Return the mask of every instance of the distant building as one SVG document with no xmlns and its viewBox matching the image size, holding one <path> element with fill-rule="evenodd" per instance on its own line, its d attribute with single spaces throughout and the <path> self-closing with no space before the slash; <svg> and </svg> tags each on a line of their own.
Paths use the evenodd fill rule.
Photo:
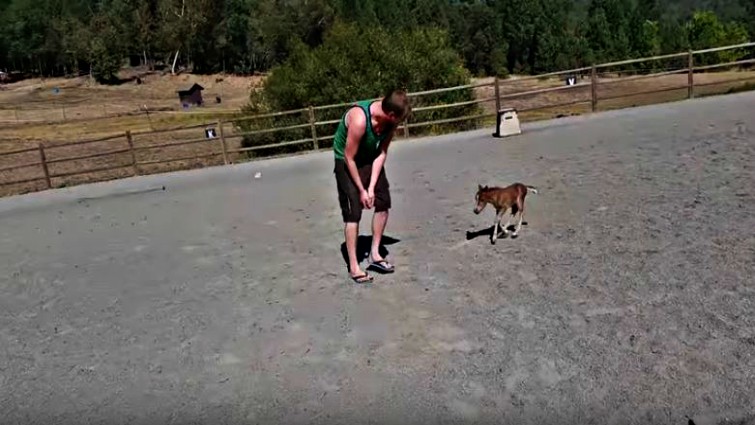
<svg viewBox="0 0 755 425">
<path fill-rule="evenodd" d="M 202 93 L 201 93 L 204 88 L 200 85 L 196 83 L 187 90 L 179 90 L 178 92 L 179 100 L 183 106 L 190 105 L 196 105 L 200 106 L 203 104 Z"/>
</svg>

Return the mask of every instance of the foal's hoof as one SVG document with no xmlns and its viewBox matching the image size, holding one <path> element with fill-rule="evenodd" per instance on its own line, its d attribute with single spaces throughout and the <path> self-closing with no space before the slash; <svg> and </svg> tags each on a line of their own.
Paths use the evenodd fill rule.
<svg viewBox="0 0 755 425">
<path fill-rule="evenodd" d="M 511 233 L 511 238 L 514 239 L 518 238 L 518 234 L 517 233 L 513 233 L 512 235 Z"/>
</svg>

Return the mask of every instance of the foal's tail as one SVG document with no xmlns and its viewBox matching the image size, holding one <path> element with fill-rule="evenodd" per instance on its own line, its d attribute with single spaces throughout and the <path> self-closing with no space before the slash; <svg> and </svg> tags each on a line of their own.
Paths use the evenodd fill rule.
<svg viewBox="0 0 755 425">
<path fill-rule="evenodd" d="M 535 194 L 538 194 L 538 189 L 536 187 L 528 185 L 526 185 L 526 187 L 530 193 L 531 192 Z"/>
</svg>

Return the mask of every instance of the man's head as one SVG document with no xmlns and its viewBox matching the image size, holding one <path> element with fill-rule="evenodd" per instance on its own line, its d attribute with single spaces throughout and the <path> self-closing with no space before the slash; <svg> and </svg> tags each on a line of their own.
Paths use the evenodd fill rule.
<svg viewBox="0 0 755 425">
<path fill-rule="evenodd" d="M 393 90 L 382 99 L 381 107 L 387 118 L 394 124 L 399 124 L 407 117 L 411 110 L 409 98 L 406 92 L 402 90 Z"/>
</svg>

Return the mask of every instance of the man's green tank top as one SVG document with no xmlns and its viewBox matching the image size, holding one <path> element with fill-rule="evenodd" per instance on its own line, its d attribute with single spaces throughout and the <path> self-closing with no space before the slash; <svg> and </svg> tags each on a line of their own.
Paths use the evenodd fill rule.
<svg viewBox="0 0 755 425">
<path fill-rule="evenodd" d="M 360 142 L 358 150 L 355 159 L 357 163 L 362 164 L 371 162 L 379 155 L 381 142 L 385 140 L 390 132 L 386 131 L 383 135 L 379 136 L 374 132 L 369 108 L 374 101 L 370 100 L 356 102 L 352 107 L 360 107 L 364 112 L 366 116 L 366 127 L 365 132 Z M 336 159 L 344 159 L 345 148 L 347 137 L 346 117 L 347 111 L 341 118 L 340 122 L 335 134 L 333 148 Z"/>
</svg>

